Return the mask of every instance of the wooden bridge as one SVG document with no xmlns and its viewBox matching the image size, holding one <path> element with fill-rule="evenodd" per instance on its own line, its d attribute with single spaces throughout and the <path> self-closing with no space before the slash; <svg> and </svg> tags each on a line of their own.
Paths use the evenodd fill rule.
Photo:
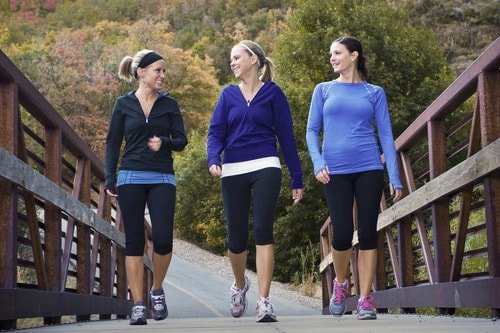
<svg viewBox="0 0 500 333">
<path fill-rule="evenodd" d="M 405 198 L 391 207 L 387 196 L 382 199 L 378 227 L 380 233 L 378 269 L 374 286 L 379 313 L 397 308 L 406 313 L 414 313 L 421 308 L 435 308 L 439 314 L 451 314 L 463 309 L 487 309 L 492 317 L 498 317 L 500 308 L 500 110 L 500 39 L 497 39 L 424 111 L 396 141 L 403 181 L 407 192 Z M 62 316 L 76 315 L 77 321 L 85 321 L 97 315 L 98 319 L 125 318 L 131 308 L 124 265 L 124 240 L 120 212 L 104 193 L 103 164 L 16 66 L 0 50 L 0 330 L 15 329 L 20 318 L 43 318 L 43 324 L 60 324 Z M 320 231 L 321 272 L 323 288 L 323 307 L 326 314 L 333 275 L 330 241 L 331 225 L 327 220 Z M 151 245 L 148 241 L 144 257 L 147 292 L 151 283 Z M 357 294 L 359 288 L 354 249 L 351 268 L 353 294 Z M 355 297 L 348 298 L 348 311 L 355 309 Z"/>
</svg>

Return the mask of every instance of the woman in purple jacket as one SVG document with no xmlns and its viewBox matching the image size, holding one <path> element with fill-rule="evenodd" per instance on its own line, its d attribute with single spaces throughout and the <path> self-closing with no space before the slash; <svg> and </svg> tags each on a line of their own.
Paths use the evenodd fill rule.
<svg viewBox="0 0 500 333">
<path fill-rule="evenodd" d="M 269 298 L 270 287 L 274 269 L 273 222 L 282 179 L 281 164 L 278 156 L 277 143 L 278 139 L 291 178 L 292 198 L 295 204 L 301 200 L 303 193 L 302 172 L 293 131 L 293 125 L 288 102 L 283 92 L 272 80 L 273 63 L 256 42 L 245 40 L 234 46 L 231 51 L 230 65 L 236 79 L 240 81 L 239 85 L 228 85 L 223 89 L 215 106 L 209 127 L 207 141 L 207 156 L 209 171 L 212 176 L 221 177 L 221 188 L 227 225 L 227 239 L 228 253 L 235 279 L 231 290 L 232 294 L 230 310 L 233 317 L 241 317 L 246 310 L 247 304 L 246 293 L 249 289 L 250 281 L 244 273 L 246 268 L 249 218 L 250 205 L 252 205 L 253 233 L 256 246 L 256 261 L 259 295 L 256 312 L 258 322 L 276 321 L 276 316 Z"/>
</svg>

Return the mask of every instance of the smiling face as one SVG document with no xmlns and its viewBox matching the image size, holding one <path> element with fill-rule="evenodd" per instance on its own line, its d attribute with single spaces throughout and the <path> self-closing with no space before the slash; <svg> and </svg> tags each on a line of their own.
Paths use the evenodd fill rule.
<svg viewBox="0 0 500 333">
<path fill-rule="evenodd" d="M 335 73 L 343 74 L 356 68 L 356 62 L 358 55 L 358 51 L 350 52 L 344 44 L 337 42 L 333 42 L 330 48 L 330 62 L 332 66 Z"/>
<path fill-rule="evenodd" d="M 255 55 L 250 55 L 248 51 L 245 47 L 240 45 L 236 45 L 231 51 L 230 60 L 230 67 L 232 71 L 235 76 L 235 78 L 240 79 L 248 75 L 253 70 L 255 70 L 257 60 Z"/>
<path fill-rule="evenodd" d="M 145 68 L 138 68 L 137 73 L 141 84 L 145 84 L 149 89 L 157 90 L 161 89 L 163 82 L 165 78 L 165 71 L 166 65 L 165 60 L 161 59 L 151 64 Z"/>
</svg>

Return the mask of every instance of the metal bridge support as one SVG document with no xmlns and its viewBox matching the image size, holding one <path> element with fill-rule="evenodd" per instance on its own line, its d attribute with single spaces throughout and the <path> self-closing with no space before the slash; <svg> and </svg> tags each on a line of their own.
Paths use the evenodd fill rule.
<svg viewBox="0 0 500 333">
<path fill-rule="evenodd" d="M 16 186 L 6 180 L 0 178 L 0 282 L 0 288 L 11 289 L 16 288 L 17 284 L 17 250 L 17 217 L 18 211 L 17 206 L 18 198 L 18 194 Z M 17 103 L 17 85 L 13 82 L 0 81 L 0 127 L 4 135 L 0 136 L 0 147 L 14 155 L 17 155 L 18 149 L 17 142 L 18 128 L 19 106 Z M 16 319 L 0 321 L 0 330 L 8 330 L 16 328 Z"/>
<path fill-rule="evenodd" d="M 497 89 L 500 85 L 500 71 L 481 73 L 478 78 L 478 93 L 481 127 L 482 127 L 481 136 L 482 146 L 485 147 L 500 137 L 500 96 Z M 486 223 L 487 233 L 488 237 L 487 240 L 489 273 L 490 277 L 500 277 L 500 173 L 498 170 L 484 179 L 484 192 Z M 500 316 L 500 308 L 492 309 L 492 316 L 496 318 Z"/>
<path fill-rule="evenodd" d="M 432 232 L 434 240 L 435 265 L 437 282 L 447 282 L 450 276 L 451 264 L 451 248 L 450 225 L 448 197 L 435 201 L 431 206 L 432 218 Z M 447 170 L 446 141 L 446 129 L 444 120 L 436 120 L 429 121 L 427 129 L 428 133 L 429 155 L 429 163 L 430 179 L 436 178 Z M 453 309 L 439 308 L 437 310 L 439 315 L 452 314 Z"/>
<path fill-rule="evenodd" d="M 60 209 L 56 206 L 46 202 L 44 216 L 45 224 L 45 260 L 47 279 L 47 290 L 58 292 L 64 290 L 65 286 L 61 282 L 61 261 L 62 254 L 61 243 L 62 233 L 61 235 L 62 214 Z M 45 128 L 45 168 L 44 173 L 47 178 L 60 186 L 62 175 L 61 165 L 62 143 L 62 134 L 60 129 L 56 128 Z M 44 325 L 50 325 L 61 324 L 61 316 L 44 317 Z M 65 235 L 65 237 L 72 237 L 72 235 Z"/>
<path fill-rule="evenodd" d="M 78 274 L 77 283 L 77 292 L 83 294 L 92 294 L 93 286 L 91 286 L 90 275 L 90 253 L 89 249 L 91 249 L 91 231 L 89 226 L 82 223 L 76 223 L 77 231 L 77 276 Z M 91 195 L 90 190 L 91 186 L 90 182 L 91 168 L 89 159 L 86 159 L 77 165 L 83 168 L 83 177 L 80 186 L 81 190 L 79 196 L 80 201 L 90 207 L 91 205 Z M 90 321 L 90 315 L 77 315 L 77 321 Z"/>
</svg>

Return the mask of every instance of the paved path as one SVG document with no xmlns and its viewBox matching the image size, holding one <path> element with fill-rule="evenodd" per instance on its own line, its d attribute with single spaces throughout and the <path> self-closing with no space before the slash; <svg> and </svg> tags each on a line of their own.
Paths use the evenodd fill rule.
<svg viewBox="0 0 500 333">
<path fill-rule="evenodd" d="M 214 317 L 231 317 L 229 311 L 230 287 L 233 281 L 215 273 L 204 269 L 179 257 L 174 255 L 169 271 L 165 288 L 167 301 L 169 306 L 169 318 L 191 318 Z M 320 314 L 320 309 L 313 309 L 297 303 L 278 297 L 273 297 L 273 303 L 277 311 L 278 315 L 313 315 Z M 253 318 L 255 313 L 254 309 L 257 299 L 257 287 L 254 283 L 247 294 L 249 305 L 246 315 Z"/>
</svg>

